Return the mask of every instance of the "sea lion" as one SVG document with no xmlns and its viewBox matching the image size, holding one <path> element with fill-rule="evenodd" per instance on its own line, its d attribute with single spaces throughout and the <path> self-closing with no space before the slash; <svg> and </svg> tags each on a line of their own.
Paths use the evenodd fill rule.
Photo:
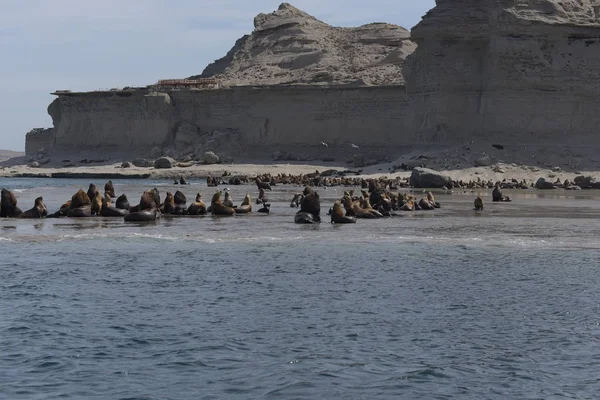
<svg viewBox="0 0 600 400">
<path fill-rule="evenodd" d="M 91 217 L 91 207 L 92 203 L 88 195 L 81 189 L 72 196 L 67 216 L 72 217 Z M 93 185 L 91 183 L 90 187 Z"/>
<path fill-rule="evenodd" d="M 189 184 L 183 176 L 180 176 L 179 183 L 182 185 L 189 185 Z"/>
<path fill-rule="evenodd" d="M 127 214 L 128 214 L 128 210 L 119 208 L 113 206 L 111 195 L 107 192 L 104 197 L 102 204 L 102 207 L 99 214 L 103 217 L 122 217 Z"/>
<path fill-rule="evenodd" d="M 103 203 L 103 198 L 100 194 L 100 192 L 96 192 L 91 204 L 91 214 L 97 216 L 101 214 Z"/>
<path fill-rule="evenodd" d="M 19 215 L 19 218 L 35 219 L 39 219 L 47 216 L 48 213 L 42 197 L 35 198 L 35 203 L 33 208 L 24 212 Z"/>
<path fill-rule="evenodd" d="M 502 189 L 501 191 L 500 185 L 496 184 L 492 193 L 492 201 L 495 202 L 509 202 L 512 200 L 507 196 L 503 196 Z"/>
<path fill-rule="evenodd" d="M 342 224 L 356 223 L 356 217 L 346 216 L 345 211 L 340 201 L 339 200 L 334 203 L 333 208 L 331 212 L 331 223 Z"/>
<path fill-rule="evenodd" d="M 422 198 L 419 202 L 418 204 L 421 210 L 433 210 L 435 209 L 435 205 L 425 198 Z"/>
<path fill-rule="evenodd" d="M 3 188 L 1 191 L 0 208 L 0 217 L 5 218 L 15 218 L 19 216 L 23 213 L 21 209 L 17 206 L 17 201 L 16 197 L 12 191 Z"/>
<path fill-rule="evenodd" d="M 116 208 L 120 209 L 129 210 L 130 208 L 130 204 L 126 195 L 124 194 L 123 194 L 117 198 L 116 203 Z"/>
<path fill-rule="evenodd" d="M 260 188 L 259 190 L 259 194 L 256 200 L 256 204 L 260 204 L 267 203 L 268 201 L 268 199 L 263 188 Z"/>
<path fill-rule="evenodd" d="M 87 195 L 90 200 L 91 201 L 99 191 L 97 187 L 92 183 L 90 183 L 87 193 Z"/>
<path fill-rule="evenodd" d="M 167 192 L 165 198 L 164 202 L 160 210 L 162 214 L 170 215 L 171 214 L 175 211 L 175 203 L 173 194 L 171 192 Z"/>
<path fill-rule="evenodd" d="M 196 197 L 195 202 L 191 204 L 188 208 L 187 213 L 190 215 L 204 215 L 207 213 L 207 209 L 205 204 L 202 199 L 201 193 L 197 193 Z"/>
<path fill-rule="evenodd" d="M 294 219 L 295 223 L 302 224 L 309 224 L 321 222 L 320 213 L 320 199 L 318 193 L 313 190 L 312 188 L 307 186 L 303 192 L 304 198 L 301 203 L 300 207 L 300 211 L 296 214 Z"/>
<path fill-rule="evenodd" d="M 263 207 L 258 210 L 257 212 L 260 213 L 266 213 L 266 214 L 270 213 L 270 204 L 266 203 L 263 203 Z"/>
<path fill-rule="evenodd" d="M 300 205 L 304 197 L 305 196 L 301 193 L 296 193 L 293 198 L 290 204 L 290 207 L 293 208 L 298 208 Z"/>
<path fill-rule="evenodd" d="M 181 191 L 177 190 L 173 196 L 175 206 L 173 212 L 170 214 L 177 215 L 186 215 L 187 213 L 187 199 L 186 197 Z"/>
<path fill-rule="evenodd" d="M 54 213 L 47 216 L 47 218 L 55 218 L 66 217 L 70 208 L 71 202 L 71 200 L 69 200 L 63 204 L 60 208 L 59 210 Z"/>
<path fill-rule="evenodd" d="M 256 180 L 257 187 L 260 189 L 268 190 L 272 190 L 271 185 L 269 182 L 264 182 L 259 178 L 261 177 L 257 177 Z"/>
<path fill-rule="evenodd" d="M 158 191 L 156 188 L 149 191 L 144 192 L 140 200 L 140 204 L 134 207 L 135 211 L 131 212 L 124 216 L 124 220 L 130 222 L 147 222 L 154 221 L 161 216 L 156 200 L 158 196 Z"/>
<path fill-rule="evenodd" d="M 371 212 L 372 211 L 364 208 L 360 205 L 361 201 L 359 200 L 354 201 L 348 196 L 344 196 L 342 200 L 346 211 L 346 216 L 350 216 L 358 218 L 369 218 L 367 219 L 379 218 L 381 214 L 379 213 L 376 214 Z"/>
<path fill-rule="evenodd" d="M 230 192 L 225 192 L 224 201 L 223 199 L 222 203 L 224 206 L 233 208 L 234 206 L 231 196 Z"/>
<path fill-rule="evenodd" d="M 217 191 L 213 196 L 211 202 L 211 211 L 212 215 L 226 215 L 228 216 L 235 215 L 236 212 L 234 208 L 226 206 L 222 203 L 221 198 L 221 191 Z"/>
<path fill-rule="evenodd" d="M 241 205 L 235 208 L 236 213 L 250 213 L 252 210 L 250 194 L 246 194 L 246 195 Z"/>
<path fill-rule="evenodd" d="M 483 201 L 480 197 L 478 195 L 474 201 L 474 206 L 477 211 L 483 210 Z"/>
<path fill-rule="evenodd" d="M 116 198 L 115 191 L 113 184 L 111 180 L 108 180 L 110 181 L 106 182 L 104 188 L 105 194 L 107 194 L 112 198 Z"/>
</svg>

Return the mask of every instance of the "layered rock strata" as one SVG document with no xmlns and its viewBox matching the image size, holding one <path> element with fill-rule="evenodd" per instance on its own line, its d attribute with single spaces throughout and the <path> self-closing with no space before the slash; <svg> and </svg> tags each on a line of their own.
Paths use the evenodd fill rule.
<svg viewBox="0 0 600 400">
<path fill-rule="evenodd" d="M 600 123 L 597 111 L 600 106 L 600 3 L 587 0 L 461 0 L 437 0 L 436 5 L 412 31 L 412 38 L 419 46 L 408 59 L 404 68 L 408 95 L 412 103 L 413 125 L 417 141 L 448 143 L 477 139 L 496 140 L 506 143 L 515 142 L 564 142 L 566 138 L 595 139 Z"/>
</svg>

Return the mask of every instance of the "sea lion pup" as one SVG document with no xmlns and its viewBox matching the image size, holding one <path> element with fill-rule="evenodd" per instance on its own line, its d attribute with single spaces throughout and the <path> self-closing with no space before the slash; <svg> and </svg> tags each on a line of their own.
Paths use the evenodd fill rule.
<svg viewBox="0 0 600 400">
<path fill-rule="evenodd" d="M 356 217 L 346 216 L 344 209 L 341 203 L 339 200 L 334 203 L 333 208 L 331 212 L 331 223 L 342 224 L 356 223 Z"/>
<path fill-rule="evenodd" d="M 213 196 L 211 202 L 211 207 L 210 205 L 212 215 L 226 215 L 228 216 L 235 215 L 236 212 L 234 208 L 226 206 L 222 203 L 221 198 L 221 191 L 217 191 Z"/>
<path fill-rule="evenodd" d="M 234 208 L 234 205 L 231 196 L 230 192 L 226 191 L 225 194 L 224 199 L 222 202 L 222 203 L 224 206 Z"/>
<path fill-rule="evenodd" d="M 48 213 L 42 197 L 35 198 L 35 203 L 33 208 L 24 212 L 19 215 L 19 218 L 38 219 L 46 217 Z"/>
<path fill-rule="evenodd" d="M 260 213 L 266 213 L 266 214 L 270 213 L 270 204 L 266 203 L 263 203 L 263 207 L 258 210 L 257 212 Z"/>
<path fill-rule="evenodd" d="M 259 190 L 259 194 L 256 200 L 256 204 L 260 204 L 267 203 L 268 201 L 268 199 L 263 188 L 260 188 Z"/>
<path fill-rule="evenodd" d="M 87 193 L 87 195 L 90 200 L 94 199 L 95 195 L 99 192 L 98 188 L 92 183 L 90 183 Z"/>
<path fill-rule="evenodd" d="M 92 202 L 86 193 L 81 189 L 71 197 L 71 201 L 67 215 L 69 217 L 91 217 L 91 208 Z"/>
<path fill-rule="evenodd" d="M 91 200 L 91 214 L 94 216 L 98 216 L 101 214 L 103 203 L 103 198 L 98 191 L 95 195 Z"/>
<path fill-rule="evenodd" d="M 477 197 L 474 201 L 474 206 L 477 211 L 483 210 L 483 200 L 480 198 L 482 197 L 477 196 Z"/>
<path fill-rule="evenodd" d="M 107 194 L 112 198 L 116 198 L 115 191 L 113 184 L 111 180 L 109 180 L 109 181 L 105 183 L 104 188 L 105 194 Z"/>
<path fill-rule="evenodd" d="M 198 192 L 196 196 L 195 202 L 191 204 L 188 208 L 187 213 L 190 215 L 204 215 L 207 213 L 207 209 L 205 204 L 202 199 L 202 195 Z"/>
<path fill-rule="evenodd" d="M 180 177 L 179 181 L 180 185 L 189 185 L 189 184 L 183 176 L 180 176 Z"/>
<path fill-rule="evenodd" d="M 5 218 L 15 218 L 19 216 L 23 213 L 21 209 L 17 206 L 17 201 L 16 197 L 12 191 L 3 188 L 1 191 L 0 208 L 0 217 Z"/>
<path fill-rule="evenodd" d="M 304 197 L 305 196 L 301 193 L 296 193 L 293 198 L 290 204 L 290 207 L 293 208 L 298 208 L 300 205 Z"/>
<path fill-rule="evenodd" d="M 318 193 L 313 190 L 312 188 L 307 186 L 303 192 L 304 197 L 301 203 L 300 207 L 300 211 L 297 212 L 294 219 L 295 223 L 302 224 L 309 224 L 321 222 L 320 213 L 320 199 Z"/>
<path fill-rule="evenodd" d="M 242 213 L 242 214 L 246 213 L 250 213 L 252 210 L 250 194 L 246 194 L 246 195 L 241 205 L 236 207 L 235 208 L 236 213 Z"/>
<path fill-rule="evenodd" d="M 161 215 L 155 200 L 156 198 L 156 189 L 154 189 L 143 193 L 139 205 L 135 206 L 135 209 L 138 211 L 131 212 L 124 216 L 124 220 L 130 222 L 145 222 L 154 221 L 159 218 Z"/>
<path fill-rule="evenodd" d="M 507 196 L 503 196 L 503 194 L 499 184 L 496 184 L 493 190 L 492 195 L 492 201 L 495 202 L 509 202 L 512 200 Z"/>
<path fill-rule="evenodd" d="M 130 208 L 130 204 L 126 195 L 124 194 L 123 194 L 117 198 L 116 203 L 116 208 L 125 210 L 129 210 Z"/>
<path fill-rule="evenodd" d="M 100 212 L 100 216 L 105 217 L 122 217 L 128 214 L 128 210 L 119 208 L 113 206 L 111 196 L 106 192 L 102 203 L 102 207 Z"/>
</svg>

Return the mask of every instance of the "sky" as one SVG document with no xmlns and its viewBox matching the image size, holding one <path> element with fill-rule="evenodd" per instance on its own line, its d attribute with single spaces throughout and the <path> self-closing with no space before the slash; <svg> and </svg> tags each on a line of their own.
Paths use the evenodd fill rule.
<svg viewBox="0 0 600 400">
<path fill-rule="evenodd" d="M 282 0 L 52 0 L 0 0 L 0 144 L 1 149 L 24 151 L 26 133 L 32 128 L 53 126 L 46 108 L 54 98 L 49 93 L 60 88 L 80 91 L 129 86 L 144 86 L 165 78 L 183 78 L 201 73 L 207 64 L 225 55 L 239 37 L 252 31 L 254 15 L 275 11 Z M 296 0 L 289 3 L 333 26 L 357 26 L 372 22 L 387 22 L 397 24 L 409 29 L 420 21 L 421 16 L 436 4 L 434 0 Z"/>
</svg>

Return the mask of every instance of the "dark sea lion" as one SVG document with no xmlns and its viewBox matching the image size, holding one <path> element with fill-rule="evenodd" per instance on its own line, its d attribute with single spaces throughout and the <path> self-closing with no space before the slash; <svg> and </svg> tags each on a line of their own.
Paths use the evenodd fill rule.
<svg viewBox="0 0 600 400">
<path fill-rule="evenodd" d="M 303 191 L 304 197 L 302 201 L 300 206 L 300 210 L 295 216 L 295 223 L 299 223 L 301 224 L 306 223 L 310 224 L 311 223 L 321 222 L 320 213 L 320 199 L 318 193 L 313 190 L 312 188 L 307 186 Z"/>
<path fill-rule="evenodd" d="M 207 213 L 207 209 L 205 204 L 202 199 L 202 197 L 200 193 L 199 192 L 196 196 L 195 202 L 191 204 L 188 208 L 187 213 L 190 215 L 204 215 Z"/>
<path fill-rule="evenodd" d="M 46 217 L 48 213 L 42 197 L 35 198 L 35 203 L 33 208 L 24 212 L 20 214 L 19 218 L 38 219 Z"/>
<path fill-rule="evenodd" d="M 103 217 L 122 217 L 128 214 L 128 210 L 118 208 L 113 206 L 111 195 L 107 192 L 104 197 L 100 214 Z"/>
<path fill-rule="evenodd" d="M 266 213 L 266 214 L 270 213 L 270 204 L 266 203 L 263 203 L 263 207 L 258 210 L 257 212 L 260 213 Z"/>
<path fill-rule="evenodd" d="M 272 190 L 271 185 L 269 182 L 263 182 L 258 176 L 256 179 L 257 188 L 267 190 Z"/>
<path fill-rule="evenodd" d="M 336 201 L 331 212 L 331 223 L 342 224 L 356 223 L 356 217 L 346 216 L 345 211 L 340 201 Z"/>
<path fill-rule="evenodd" d="M 236 212 L 234 208 L 223 205 L 221 198 L 221 191 L 217 191 L 213 196 L 211 202 L 211 211 L 212 215 L 229 215 L 227 216 L 235 215 Z"/>
<path fill-rule="evenodd" d="M 502 189 L 501 191 L 500 185 L 497 184 L 494 189 L 492 193 L 492 201 L 495 202 L 509 202 L 512 200 L 507 196 L 503 196 Z"/>
<path fill-rule="evenodd" d="M 480 198 L 482 197 L 477 196 L 477 197 L 474 201 L 474 206 L 477 211 L 483 210 L 483 200 Z"/>
<path fill-rule="evenodd" d="M 293 198 L 290 204 L 290 207 L 294 208 L 298 208 L 300 205 L 304 197 L 305 196 L 301 193 L 296 193 Z"/>
<path fill-rule="evenodd" d="M 68 212 L 67 211 L 67 216 L 72 217 L 91 217 L 91 201 L 88 195 L 81 188 L 77 193 L 72 196 L 71 201 Z"/>
<path fill-rule="evenodd" d="M 109 181 L 105 183 L 104 190 L 111 198 L 116 198 L 115 191 L 113 184 L 111 180 L 109 180 Z"/>
<path fill-rule="evenodd" d="M 246 195 L 241 205 L 236 208 L 236 213 L 250 213 L 252 210 L 250 194 L 246 194 Z"/>
<path fill-rule="evenodd" d="M 181 191 L 177 190 L 173 196 L 175 206 L 173 212 L 172 210 L 171 214 L 176 215 L 186 215 L 187 213 L 187 199 L 186 197 Z"/>
<path fill-rule="evenodd" d="M 180 176 L 179 183 L 182 185 L 189 185 L 189 184 L 183 176 Z"/>
<path fill-rule="evenodd" d="M 47 216 L 47 218 L 55 218 L 66 217 L 70 208 L 71 200 L 69 200 L 63 204 L 58 211 L 54 213 Z"/>
<path fill-rule="evenodd" d="M 174 203 L 177 205 L 184 205 L 187 203 L 187 199 L 186 197 L 181 191 L 177 190 L 174 195 Z"/>
<path fill-rule="evenodd" d="M 92 183 L 90 183 L 87 193 L 88 198 L 91 200 L 92 200 L 99 191 L 97 187 Z"/>
<path fill-rule="evenodd" d="M 117 198 L 116 203 L 116 208 L 120 209 L 129 210 L 130 208 L 130 204 L 126 195 L 124 194 L 123 194 Z"/>
<path fill-rule="evenodd" d="M 21 209 L 17 206 L 17 201 L 16 197 L 12 191 L 3 188 L 1 191 L 0 208 L 0 217 L 5 218 L 15 218 L 23 213 Z"/>
<path fill-rule="evenodd" d="M 154 221 L 161 216 L 156 200 L 159 199 L 157 189 L 152 189 L 152 190 L 144 192 L 141 197 L 139 205 L 134 207 L 135 211 L 130 211 L 126 216 L 125 214 L 124 220 L 130 222 L 147 222 Z"/>
<path fill-rule="evenodd" d="M 222 200 L 222 204 L 227 207 L 232 207 L 233 209 L 234 205 L 231 196 L 230 192 L 225 192 L 224 199 Z"/>
<path fill-rule="evenodd" d="M 268 201 L 268 199 L 263 188 L 260 188 L 258 197 L 256 200 L 256 204 L 260 204 L 267 203 Z"/>
</svg>

